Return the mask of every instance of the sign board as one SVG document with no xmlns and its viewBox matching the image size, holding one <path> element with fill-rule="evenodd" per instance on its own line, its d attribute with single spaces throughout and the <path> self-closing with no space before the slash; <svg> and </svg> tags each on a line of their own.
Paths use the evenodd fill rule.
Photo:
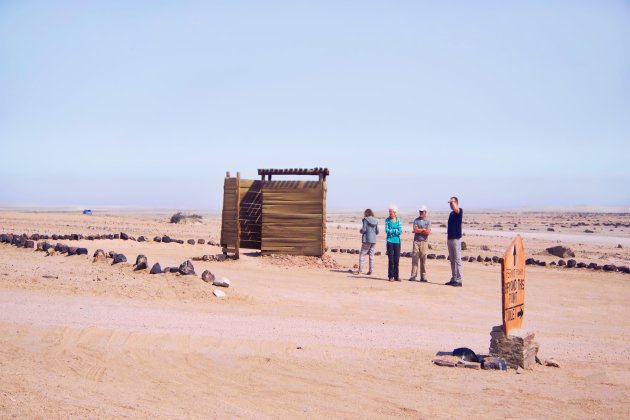
<svg viewBox="0 0 630 420">
<path fill-rule="evenodd" d="M 503 314 L 503 331 L 505 335 L 509 334 L 510 330 L 521 328 L 524 316 L 525 278 L 525 257 L 524 246 L 521 236 L 517 235 L 508 247 L 503 257 L 502 268 L 502 292 Z"/>
</svg>

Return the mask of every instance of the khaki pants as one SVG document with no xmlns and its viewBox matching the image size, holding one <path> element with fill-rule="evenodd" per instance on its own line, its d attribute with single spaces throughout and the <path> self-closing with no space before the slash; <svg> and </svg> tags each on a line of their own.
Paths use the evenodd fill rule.
<svg viewBox="0 0 630 420">
<path fill-rule="evenodd" d="M 412 266 L 411 277 L 417 277 L 418 269 L 418 262 L 420 262 L 420 272 L 421 278 L 426 278 L 426 260 L 428 248 L 428 241 L 414 241 L 413 244 L 412 262 Z"/>
</svg>

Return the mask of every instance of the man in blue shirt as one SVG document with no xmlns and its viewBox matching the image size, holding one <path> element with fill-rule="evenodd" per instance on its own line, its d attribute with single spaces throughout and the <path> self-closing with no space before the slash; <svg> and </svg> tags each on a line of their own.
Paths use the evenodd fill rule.
<svg viewBox="0 0 630 420">
<path fill-rule="evenodd" d="M 458 198 L 453 196 L 449 199 L 449 204 L 452 211 L 449 215 L 447 227 L 447 245 L 451 267 L 452 276 L 450 280 L 446 285 L 457 287 L 462 287 L 462 272 L 461 249 L 462 226 L 463 214 L 463 209 L 459 208 L 458 202 Z"/>
<path fill-rule="evenodd" d="M 426 260 L 428 248 L 428 237 L 431 231 L 430 226 L 430 222 L 427 218 L 427 209 L 424 205 L 419 208 L 419 217 L 414 220 L 413 225 L 414 239 L 413 243 L 412 266 L 410 281 L 415 281 L 418 271 L 418 265 L 420 265 L 420 282 L 427 282 L 426 275 Z"/>
</svg>

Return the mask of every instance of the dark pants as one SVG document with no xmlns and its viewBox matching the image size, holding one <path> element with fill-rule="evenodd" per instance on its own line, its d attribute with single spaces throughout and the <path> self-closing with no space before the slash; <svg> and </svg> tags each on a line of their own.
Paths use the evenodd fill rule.
<svg viewBox="0 0 630 420">
<path fill-rule="evenodd" d="M 401 248 L 400 243 L 393 243 L 387 242 L 388 266 L 388 277 L 389 279 L 393 278 L 398 279 L 399 277 L 399 268 L 400 250 Z"/>
</svg>

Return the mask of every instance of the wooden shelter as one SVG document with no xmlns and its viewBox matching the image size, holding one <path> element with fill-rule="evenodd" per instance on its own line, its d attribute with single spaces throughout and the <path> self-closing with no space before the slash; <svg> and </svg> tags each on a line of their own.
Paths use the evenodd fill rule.
<svg viewBox="0 0 630 420">
<path fill-rule="evenodd" d="M 238 259 L 240 248 L 259 249 L 264 254 L 281 253 L 298 255 L 321 256 L 325 251 L 326 217 L 326 177 L 330 174 L 327 168 L 315 168 L 313 169 L 258 169 L 261 180 L 242 180 L 239 172 L 234 179 L 227 172 L 224 184 L 224 197 L 222 218 L 221 243 L 224 253 L 233 253 Z M 271 180 L 275 175 L 302 175 L 318 176 L 318 180 L 308 181 L 284 180 Z"/>
</svg>

